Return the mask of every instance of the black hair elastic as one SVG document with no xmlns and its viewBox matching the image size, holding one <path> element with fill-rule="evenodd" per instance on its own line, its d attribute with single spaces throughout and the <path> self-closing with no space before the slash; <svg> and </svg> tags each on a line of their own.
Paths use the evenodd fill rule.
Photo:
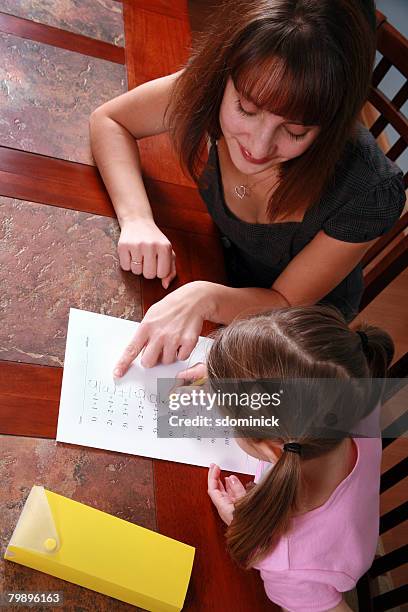
<svg viewBox="0 0 408 612">
<path fill-rule="evenodd" d="M 299 443 L 291 442 L 289 443 L 285 443 L 283 446 L 283 450 L 289 452 L 298 453 L 296 454 L 301 454 L 301 446 Z"/>
<path fill-rule="evenodd" d="M 368 337 L 366 333 L 360 330 L 356 332 L 359 336 L 361 341 L 362 349 L 365 355 L 367 355 L 369 343 Z"/>
</svg>

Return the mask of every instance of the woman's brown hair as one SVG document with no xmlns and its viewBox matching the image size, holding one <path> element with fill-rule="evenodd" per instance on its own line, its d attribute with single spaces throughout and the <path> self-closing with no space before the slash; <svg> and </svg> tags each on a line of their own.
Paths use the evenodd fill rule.
<svg viewBox="0 0 408 612">
<path fill-rule="evenodd" d="M 228 390 L 232 391 L 234 382 L 239 387 L 243 380 L 262 381 L 274 379 L 282 381 L 306 379 L 293 404 L 295 413 L 292 422 L 284 412 L 290 412 L 286 403 L 277 414 L 283 420 L 278 429 L 273 428 L 267 437 L 283 444 L 293 442 L 301 445 L 301 453 L 283 452 L 272 470 L 235 505 L 234 518 L 227 531 L 227 544 L 231 555 L 241 566 L 250 567 L 272 550 L 278 538 L 290 528 L 291 517 L 295 514 L 304 493 L 301 475 L 301 462 L 323 456 L 336 448 L 361 420 L 377 405 L 380 398 L 378 379 L 384 379 L 394 352 L 393 341 L 387 333 L 373 326 L 360 325 L 357 333 L 349 328 L 340 312 L 329 306 L 316 305 L 281 309 L 247 319 L 238 320 L 219 332 L 211 348 L 207 361 L 209 384 L 217 392 L 228 381 Z M 310 427 L 312 411 L 326 424 L 340 423 L 341 427 L 335 436 L 319 435 Z M 335 382 L 334 388 L 340 391 L 336 393 L 322 393 L 321 381 Z M 250 433 L 253 441 L 265 438 L 265 428 Z M 224 412 L 237 416 L 242 409 L 238 407 L 222 407 Z M 298 432 L 295 436 L 284 423 L 297 423 Z M 347 383 L 347 397 L 342 394 Z"/>
<path fill-rule="evenodd" d="M 202 36 L 177 82 L 168 111 L 168 120 L 173 140 L 183 166 L 198 183 L 201 174 L 207 138 L 220 138 L 219 111 L 227 81 L 230 76 L 238 92 L 261 108 L 308 125 L 318 125 L 321 129 L 317 138 L 303 155 L 282 164 L 279 182 L 267 205 L 270 220 L 317 203 L 333 177 L 335 167 L 352 135 L 356 120 L 368 94 L 375 52 L 375 33 L 368 17 L 367 11 L 375 17 L 372 2 L 351 0 L 230 0 L 223 3 L 213 17 L 211 26 Z"/>
</svg>

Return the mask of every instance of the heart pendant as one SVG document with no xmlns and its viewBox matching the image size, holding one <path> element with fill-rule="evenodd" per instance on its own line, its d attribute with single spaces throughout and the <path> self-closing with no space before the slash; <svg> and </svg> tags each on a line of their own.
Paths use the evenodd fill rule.
<svg viewBox="0 0 408 612">
<path fill-rule="evenodd" d="M 239 185 L 241 186 L 236 185 L 234 191 L 235 189 L 235 191 L 236 196 L 242 199 L 247 195 L 247 187 L 244 185 Z"/>
</svg>

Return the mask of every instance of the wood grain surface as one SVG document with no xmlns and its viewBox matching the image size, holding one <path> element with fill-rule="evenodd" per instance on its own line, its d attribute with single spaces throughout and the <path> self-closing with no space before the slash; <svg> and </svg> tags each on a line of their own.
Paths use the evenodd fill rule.
<svg viewBox="0 0 408 612">
<path fill-rule="evenodd" d="M 71 32 L 65 31 L 55 27 L 37 23 L 30 20 L 2 13 L 0 13 L 0 32 L 11 34 L 34 41 L 50 45 L 105 60 L 120 64 L 125 64 L 125 52 L 123 47 L 119 47 L 112 44 L 82 35 Z"/>
</svg>

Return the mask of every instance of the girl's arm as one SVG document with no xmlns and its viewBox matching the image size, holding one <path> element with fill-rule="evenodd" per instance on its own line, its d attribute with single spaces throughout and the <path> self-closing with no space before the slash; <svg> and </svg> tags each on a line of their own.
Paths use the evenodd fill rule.
<svg viewBox="0 0 408 612">
<path fill-rule="evenodd" d="M 175 276 L 174 259 L 170 243 L 155 224 L 143 182 L 139 152 L 137 143 L 138 139 L 164 132 L 168 129 L 165 119 L 165 113 L 177 76 L 181 73 L 176 73 L 141 85 L 130 91 L 102 105 L 93 112 L 90 119 L 90 133 L 92 152 L 116 212 L 122 231 L 118 247 L 120 262 L 123 269 L 139 274 L 143 273 L 146 278 L 158 276 L 163 279 L 173 272 Z M 131 260 L 143 262 L 139 267 L 131 265 Z"/>
<path fill-rule="evenodd" d="M 344 600 L 345 599 L 343 599 L 340 604 L 339 604 L 334 608 L 328 611 L 329 612 L 352 612 L 352 610 Z"/>
</svg>

